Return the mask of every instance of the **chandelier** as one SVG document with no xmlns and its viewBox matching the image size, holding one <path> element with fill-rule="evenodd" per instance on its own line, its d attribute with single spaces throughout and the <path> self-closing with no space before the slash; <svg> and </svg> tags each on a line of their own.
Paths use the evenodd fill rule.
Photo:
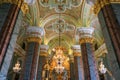
<svg viewBox="0 0 120 80">
<path fill-rule="evenodd" d="M 56 54 L 53 58 L 55 59 L 57 64 L 54 69 L 55 69 L 55 71 L 59 74 L 61 74 L 64 70 L 63 61 L 64 63 L 65 58 L 63 54 L 63 51 L 59 48 L 60 49 L 56 50 Z"/>
<path fill-rule="evenodd" d="M 21 70 L 19 61 L 16 62 L 18 63 L 16 63 L 14 68 L 13 66 L 13 71 L 17 73 Z"/>
</svg>

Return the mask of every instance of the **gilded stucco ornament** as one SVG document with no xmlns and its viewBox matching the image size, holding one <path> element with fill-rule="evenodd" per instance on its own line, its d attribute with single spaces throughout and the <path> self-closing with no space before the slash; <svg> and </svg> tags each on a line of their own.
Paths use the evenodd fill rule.
<svg viewBox="0 0 120 80">
<path fill-rule="evenodd" d="M 77 29 L 79 36 L 79 40 L 80 44 L 85 43 L 93 43 L 94 39 L 93 36 L 94 28 L 92 27 L 82 27 Z"/>
<path fill-rule="evenodd" d="M 74 25 L 72 25 L 64 21 L 66 20 L 63 19 L 59 19 L 61 20 L 57 20 L 51 24 L 44 28 L 48 31 L 55 31 L 56 33 L 60 33 L 58 32 L 63 33 L 67 31 L 74 31 L 75 29 Z"/>
<path fill-rule="evenodd" d="M 73 51 L 73 55 L 76 56 L 81 56 L 81 54 L 80 50 L 81 52 L 80 45 L 74 45 L 71 47 Z"/>
<path fill-rule="evenodd" d="M 41 39 L 43 35 L 44 37 L 44 29 L 41 27 L 37 27 L 33 26 L 32 28 L 31 26 L 27 28 L 26 35 L 26 40 L 29 42 L 36 42 L 41 43 Z"/>
<path fill-rule="evenodd" d="M 54 8 L 56 12 L 65 12 L 66 9 L 71 9 L 73 7 L 77 7 L 81 4 L 82 0 L 40 0 L 40 4 L 44 7 L 50 7 L 48 8 L 53 9 Z"/>
<path fill-rule="evenodd" d="M 46 56 L 47 57 L 48 56 L 48 52 L 49 46 L 47 45 L 40 45 L 40 56 Z"/>
<path fill-rule="evenodd" d="M 106 5 L 113 3 L 120 3 L 120 0 L 97 0 L 93 7 L 93 10 L 95 14 L 98 14 L 100 12 L 101 8 L 102 8 Z"/>
</svg>

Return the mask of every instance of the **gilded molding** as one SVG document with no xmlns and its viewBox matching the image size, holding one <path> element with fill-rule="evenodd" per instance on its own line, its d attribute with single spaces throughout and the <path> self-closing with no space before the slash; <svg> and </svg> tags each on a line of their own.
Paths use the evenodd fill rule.
<svg viewBox="0 0 120 80">
<path fill-rule="evenodd" d="M 47 59 L 48 53 L 46 52 L 40 52 L 40 56 L 45 56 Z"/>
<path fill-rule="evenodd" d="M 94 40 L 93 36 L 94 28 L 92 27 L 80 27 L 82 28 L 78 28 L 79 38 L 79 42 L 80 44 L 85 43 L 93 43 Z"/>
<path fill-rule="evenodd" d="M 18 7 L 20 7 L 24 15 L 25 14 L 29 12 L 29 8 L 27 3 L 24 2 L 24 0 L 1 0 L 0 3 L 1 4 L 5 3 L 9 3 L 18 5 Z"/>
<path fill-rule="evenodd" d="M 83 38 L 79 39 L 79 42 L 80 44 L 85 43 L 93 43 L 94 39 L 95 38 L 87 37 L 85 38 Z"/>
<path fill-rule="evenodd" d="M 73 52 L 73 55 L 76 56 L 81 56 L 80 52 Z"/>
<path fill-rule="evenodd" d="M 42 38 L 37 37 L 28 37 L 26 38 L 27 42 L 38 42 L 40 45 L 42 40 L 40 39 Z"/>
<path fill-rule="evenodd" d="M 120 3 L 120 0 L 97 0 L 93 7 L 93 11 L 96 15 L 100 12 L 101 8 L 102 8 L 106 5 L 107 5 L 111 3 Z"/>
</svg>

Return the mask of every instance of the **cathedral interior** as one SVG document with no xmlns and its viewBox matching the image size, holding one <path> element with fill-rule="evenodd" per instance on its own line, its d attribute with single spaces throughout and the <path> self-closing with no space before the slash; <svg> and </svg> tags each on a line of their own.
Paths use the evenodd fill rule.
<svg viewBox="0 0 120 80">
<path fill-rule="evenodd" d="M 0 0 L 0 80 L 120 80 L 120 0 Z"/>
</svg>

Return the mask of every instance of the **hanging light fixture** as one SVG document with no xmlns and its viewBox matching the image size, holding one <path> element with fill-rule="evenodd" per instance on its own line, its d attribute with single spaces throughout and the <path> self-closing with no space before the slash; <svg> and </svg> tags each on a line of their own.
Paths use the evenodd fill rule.
<svg viewBox="0 0 120 80">
<path fill-rule="evenodd" d="M 21 70 L 20 63 L 18 60 L 17 63 L 16 63 L 14 68 L 13 66 L 13 71 L 17 73 Z"/>
<path fill-rule="evenodd" d="M 100 73 L 105 74 L 107 70 L 104 65 L 102 61 L 101 60 L 99 67 L 99 69 Z"/>
<path fill-rule="evenodd" d="M 61 39 L 60 39 L 62 31 L 61 30 L 61 26 L 62 28 L 61 23 L 61 14 L 59 12 L 59 18 L 57 28 L 58 26 L 59 39 L 59 45 L 57 49 L 54 51 L 56 51 L 56 55 L 54 56 L 54 60 L 55 59 L 57 64 L 54 69 L 55 69 L 58 74 L 61 74 L 64 70 L 63 62 L 65 57 L 63 55 L 63 50 L 61 48 Z"/>
</svg>

